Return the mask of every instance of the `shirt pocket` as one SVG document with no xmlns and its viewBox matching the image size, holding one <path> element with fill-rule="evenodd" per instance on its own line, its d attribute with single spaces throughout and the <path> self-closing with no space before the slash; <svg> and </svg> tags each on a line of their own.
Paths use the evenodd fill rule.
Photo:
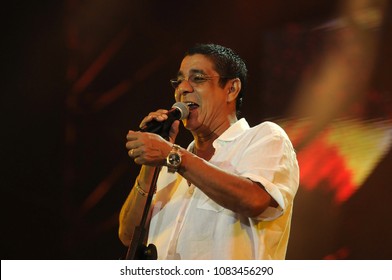
<svg viewBox="0 0 392 280">
<path fill-rule="evenodd" d="M 225 208 L 222 206 L 221 206 L 208 197 L 206 195 L 204 198 L 199 200 L 196 207 L 197 209 L 201 209 L 218 213 L 224 210 Z"/>
<path fill-rule="evenodd" d="M 187 223 L 190 228 L 185 231 L 189 233 L 188 239 L 192 240 L 200 240 L 213 239 L 217 224 L 221 214 L 225 208 L 219 205 L 209 198 L 207 197 L 197 201 L 194 211 L 188 216 L 188 223 Z"/>
</svg>

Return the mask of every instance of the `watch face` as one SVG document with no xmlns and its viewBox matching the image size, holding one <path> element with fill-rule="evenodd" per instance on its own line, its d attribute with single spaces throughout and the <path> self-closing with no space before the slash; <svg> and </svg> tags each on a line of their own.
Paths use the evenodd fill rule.
<svg viewBox="0 0 392 280">
<path fill-rule="evenodd" d="M 170 155 L 169 153 L 168 160 L 169 164 L 176 166 L 177 166 L 181 163 L 181 159 L 179 155 L 175 153 L 171 153 Z"/>
</svg>

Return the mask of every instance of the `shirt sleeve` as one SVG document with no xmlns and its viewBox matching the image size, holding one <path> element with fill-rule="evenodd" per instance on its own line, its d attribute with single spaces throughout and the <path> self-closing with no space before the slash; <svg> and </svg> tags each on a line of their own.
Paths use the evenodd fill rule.
<svg viewBox="0 0 392 280">
<path fill-rule="evenodd" d="M 288 137 L 282 129 L 276 125 L 270 125 L 270 129 L 269 134 L 262 130 L 251 139 L 244 152 L 237 170 L 241 176 L 248 177 L 250 180 L 261 183 L 265 189 L 278 204 L 278 208 L 269 207 L 263 212 L 254 219 L 268 221 L 273 220 L 283 215 L 284 211 L 291 206 L 296 192 L 298 188 L 299 178 L 299 169 L 294 149 Z"/>
</svg>

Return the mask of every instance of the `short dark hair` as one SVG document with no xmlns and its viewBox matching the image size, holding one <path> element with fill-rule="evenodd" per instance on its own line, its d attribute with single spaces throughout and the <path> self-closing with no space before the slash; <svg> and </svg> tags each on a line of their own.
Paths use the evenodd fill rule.
<svg viewBox="0 0 392 280">
<path fill-rule="evenodd" d="M 236 103 L 236 111 L 238 116 L 240 112 L 239 110 L 242 104 L 244 94 L 246 90 L 247 82 L 247 68 L 245 62 L 230 48 L 215 44 L 197 44 L 187 50 L 185 54 L 187 56 L 189 55 L 200 54 L 204 55 L 211 59 L 214 64 L 216 69 L 214 69 L 221 77 L 219 81 L 220 86 L 224 86 L 229 79 L 239 78 L 241 82 L 241 89 L 237 98 Z"/>
</svg>

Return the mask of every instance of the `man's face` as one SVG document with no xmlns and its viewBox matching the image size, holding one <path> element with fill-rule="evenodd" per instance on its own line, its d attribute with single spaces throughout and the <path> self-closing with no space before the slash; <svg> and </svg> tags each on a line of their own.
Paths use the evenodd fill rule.
<svg viewBox="0 0 392 280">
<path fill-rule="evenodd" d="M 214 65 L 210 59 L 203 55 L 199 54 L 184 57 L 176 80 L 180 81 L 175 93 L 175 98 L 177 102 L 184 102 L 189 104 L 190 112 L 188 119 L 183 121 L 186 128 L 192 131 L 198 131 L 202 132 L 205 130 L 212 132 L 219 127 L 220 124 L 227 119 L 227 108 L 226 104 L 227 100 L 228 84 L 222 88 L 219 84 L 219 75 L 214 69 Z"/>
</svg>

